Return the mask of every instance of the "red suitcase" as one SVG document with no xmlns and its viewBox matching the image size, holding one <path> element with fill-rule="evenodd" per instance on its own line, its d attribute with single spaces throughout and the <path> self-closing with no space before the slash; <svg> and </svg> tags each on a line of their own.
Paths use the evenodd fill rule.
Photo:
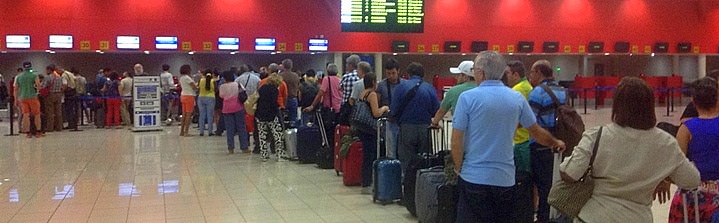
<svg viewBox="0 0 719 223">
<path fill-rule="evenodd" d="M 340 174 L 343 170 L 342 169 L 343 159 L 340 155 L 340 151 L 342 144 L 341 140 L 344 135 L 349 134 L 350 130 L 350 126 L 340 125 L 339 125 L 335 128 L 334 139 L 334 166 L 337 176 L 340 176 Z"/>
<path fill-rule="evenodd" d="M 357 186 L 361 185 L 362 179 L 361 170 L 363 159 L 363 145 L 359 140 L 351 144 L 347 157 L 344 159 L 343 166 L 343 182 L 345 186 Z"/>
</svg>

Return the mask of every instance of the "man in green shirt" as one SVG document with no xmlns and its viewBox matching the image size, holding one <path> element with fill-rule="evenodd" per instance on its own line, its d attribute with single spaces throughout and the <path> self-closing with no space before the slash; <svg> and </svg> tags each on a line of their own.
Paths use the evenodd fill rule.
<svg viewBox="0 0 719 223">
<path fill-rule="evenodd" d="M 30 62 L 24 62 L 23 67 L 25 71 L 17 77 L 17 79 L 14 83 L 15 94 L 21 107 L 22 113 L 22 131 L 28 133 L 27 137 L 30 138 L 34 135 L 39 138 L 43 136 L 41 132 L 39 131 L 41 126 L 40 111 L 40 103 L 37 97 L 38 93 L 36 88 L 41 85 L 37 74 L 32 70 L 32 66 Z M 30 132 L 30 115 L 34 115 L 35 132 Z"/>
<path fill-rule="evenodd" d="M 474 63 L 473 61 L 462 61 L 458 67 L 454 67 L 450 68 L 450 72 L 454 74 L 459 74 L 458 79 L 458 85 L 455 86 L 448 90 L 444 97 L 443 101 L 441 102 L 439 110 L 436 113 L 432 120 L 432 127 L 439 127 L 439 122 L 443 119 L 447 112 L 453 111 L 457 103 L 457 101 L 461 93 L 474 88 L 478 86 L 474 78 L 474 73 L 472 70 Z"/>
</svg>

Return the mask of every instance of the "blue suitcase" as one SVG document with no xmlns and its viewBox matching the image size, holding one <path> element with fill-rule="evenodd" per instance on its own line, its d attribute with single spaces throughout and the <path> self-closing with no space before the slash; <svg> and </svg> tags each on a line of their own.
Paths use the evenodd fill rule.
<svg viewBox="0 0 719 223">
<path fill-rule="evenodd" d="M 301 126 L 297 130 L 297 157 L 300 163 L 307 164 L 316 162 L 316 155 L 319 149 L 322 145 L 322 139 L 319 127 L 314 123 L 311 122 Z"/>
<path fill-rule="evenodd" d="M 373 164 L 374 180 L 373 178 L 374 186 L 373 202 L 383 204 L 393 203 L 393 202 L 402 198 L 401 169 L 400 161 L 396 159 L 386 158 L 386 148 L 384 153 L 381 152 L 384 145 L 385 134 L 381 131 L 386 131 L 386 118 L 380 118 L 378 121 L 377 147 L 378 151 L 378 157 L 384 155 L 385 157 L 377 159 Z"/>
</svg>

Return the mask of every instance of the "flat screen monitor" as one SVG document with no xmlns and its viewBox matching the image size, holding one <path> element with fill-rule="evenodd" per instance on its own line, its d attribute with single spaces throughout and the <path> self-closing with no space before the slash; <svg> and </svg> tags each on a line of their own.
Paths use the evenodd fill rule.
<svg viewBox="0 0 719 223">
<path fill-rule="evenodd" d="M 471 52 L 477 53 L 488 50 L 488 42 L 486 41 L 473 41 L 471 47 Z"/>
<path fill-rule="evenodd" d="M 447 52 L 460 52 L 461 50 L 461 41 L 446 41 L 444 45 L 444 51 Z"/>
<path fill-rule="evenodd" d="M 49 46 L 50 48 L 59 49 L 72 49 L 73 47 L 73 36 L 69 35 L 50 35 L 49 38 Z"/>
<path fill-rule="evenodd" d="M 276 47 L 276 40 L 273 38 L 256 38 L 255 41 L 255 50 L 260 51 L 275 51 Z"/>
<path fill-rule="evenodd" d="M 29 49 L 31 45 L 30 42 L 31 41 L 29 35 L 6 35 L 6 45 L 8 49 Z"/>
<path fill-rule="evenodd" d="M 156 49 L 163 50 L 176 50 L 178 47 L 178 38 L 175 36 L 157 36 L 155 40 Z"/>
<path fill-rule="evenodd" d="M 387 0 L 379 1 L 341 0 L 340 20 L 342 32 L 378 32 L 401 33 L 421 33 L 424 31 L 425 11 L 425 0 Z"/>
<path fill-rule="evenodd" d="M 139 49 L 140 47 L 140 37 L 138 36 L 118 36 L 117 39 L 117 49 Z"/>
<path fill-rule="evenodd" d="M 221 37 L 219 38 L 218 39 L 218 49 L 221 50 L 239 50 L 239 38 L 227 37 Z"/>
<path fill-rule="evenodd" d="M 310 39 L 308 44 L 310 52 L 311 51 L 328 51 L 328 40 L 326 39 Z"/>
<path fill-rule="evenodd" d="M 409 41 L 397 40 L 392 42 L 392 52 L 398 53 L 402 53 L 409 52 Z"/>
</svg>

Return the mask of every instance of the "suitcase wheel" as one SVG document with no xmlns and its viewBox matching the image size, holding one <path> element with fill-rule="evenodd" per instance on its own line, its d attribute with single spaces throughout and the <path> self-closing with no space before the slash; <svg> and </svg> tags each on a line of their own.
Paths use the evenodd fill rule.
<svg viewBox="0 0 719 223">
<path fill-rule="evenodd" d="M 335 170 L 337 176 L 340 176 L 340 172 L 337 170 Z"/>
</svg>

